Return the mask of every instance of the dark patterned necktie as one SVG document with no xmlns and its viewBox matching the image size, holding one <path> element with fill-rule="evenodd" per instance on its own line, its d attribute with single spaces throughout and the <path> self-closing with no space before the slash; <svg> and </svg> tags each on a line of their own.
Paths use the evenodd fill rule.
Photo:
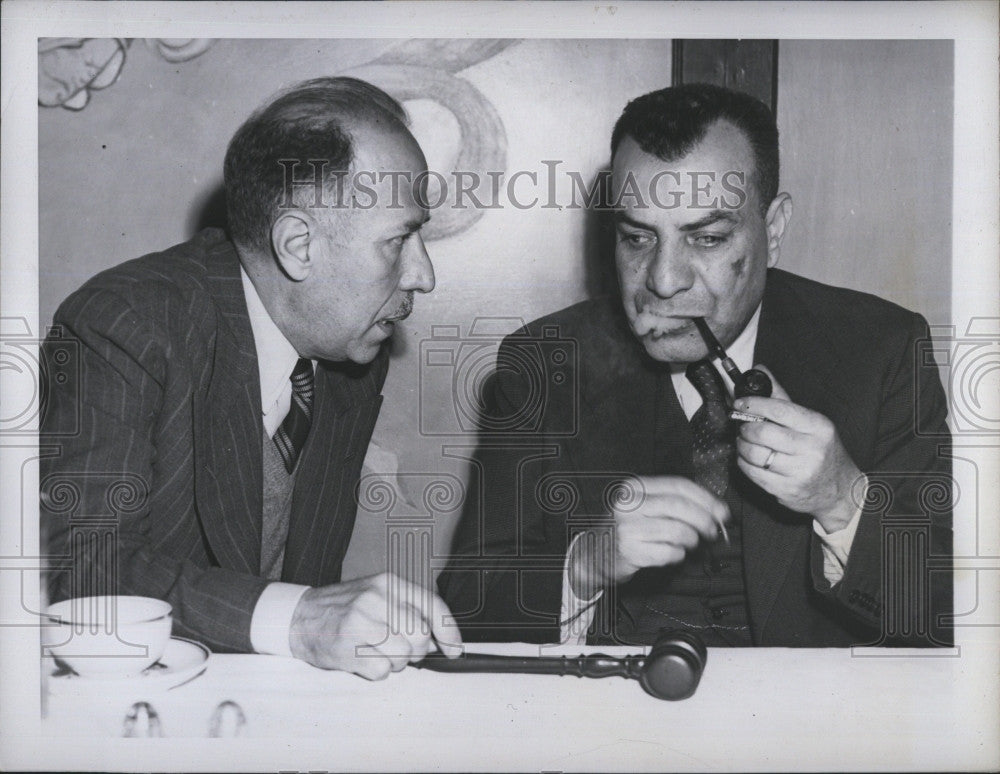
<svg viewBox="0 0 1000 774">
<path fill-rule="evenodd" d="M 311 361 L 300 357 L 291 375 L 292 397 L 288 413 L 273 437 L 276 447 L 283 460 L 287 472 L 291 474 L 308 436 L 310 427 L 314 388 L 314 375 Z"/>
<path fill-rule="evenodd" d="M 734 449 L 728 414 L 728 407 L 725 388 L 721 376 L 713 365 L 707 359 L 687 365 L 686 376 L 702 396 L 703 402 L 690 421 L 693 439 L 692 456 L 695 477 L 695 481 L 724 499 L 728 488 L 730 463 Z"/>
</svg>

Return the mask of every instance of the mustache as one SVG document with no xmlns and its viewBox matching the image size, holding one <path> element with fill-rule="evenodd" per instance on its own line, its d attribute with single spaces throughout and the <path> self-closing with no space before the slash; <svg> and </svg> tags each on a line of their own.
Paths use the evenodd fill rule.
<svg viewBox="0 0 1000 774">
<path fill-rule="evenodd" d="M 657 308 L 657 304 L 648 302 L 644 303 L 637 300 L 636 307 L 636 314 L 633 321 L 633 326 L 636 334 L 642 336 L 650 334 L 659 335 L 678 332 L 692 325 L 692 318 L 704 316 L 703 312 L 693 310 L 687 311 L 664 310 Z"/>
<path fill-rule="evenodd" d="M 408 292 L 404 297 L 402 302 L 398 308 L 393 314 L 389 315 L 383 319 L 387 321 L 394 321 L 403 320 L 411 314 L 413 308 L 414 298 L 413 292 Z"/>
</svg>

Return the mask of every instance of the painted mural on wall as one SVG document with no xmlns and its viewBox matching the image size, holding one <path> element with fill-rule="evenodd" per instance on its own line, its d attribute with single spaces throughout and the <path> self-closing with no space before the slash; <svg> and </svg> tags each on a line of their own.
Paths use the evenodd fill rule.
<svg viewBox="0 0 1000 774">
<path fill-rule="evenodd" d="M 338 73 L 364 79 L 378 86 L 400 101 L 430 100 L 449 111 L 458 123 L 461 138 L 451 154 L 450 169 L 478 173 L 481 183 L 471 191 L 482 201 L 490 196 L 488 171 L 504 171 L 506 167 L 507 143 L 503 122 L 493 105 L 472 83 L 456 75 L 465 69 L 492 57 L 519 41 L 508 39 L 409 39 L 393 44 L 370 62 Z M 93 92 L 109 87 L 116 81 L 125 65 L 127 53 L 134 40 L 120 38 L 53 38 L 39 40 L 39 102 L 41 106 L 81 110 L 87 105 Z M 483 210 L 471 207 L 463 209 L 443 207 L 424 229 L 425 240 L 439 239 L 464 232 L 482 217 Z M 145 45 L 169 62 L 183 62 L 196 58 L 208 50 L 214 41 L 209 39 L 145 39 Z M 428 201 L 435 202 L 442 194 L 439 180 L 433 176 L 428 179 Z"/>
<path fill-rule="evenodd" d="M 341 73 L 368 81 L 380 87 L 401 102 L 420 99 L 432 100 L 448 110 L 459 123 L 461 141 L 452 158 L 451 169 L 478 173 L 481 185 L 471 190 L 482 201 L 490 200 L 488 171 L 506 171 L 507 140 L 502 120 L 491 103 L 472 83 L 455 75 L 469 67 L 494 56 L 518 41 L 508 39 L 411 39 L 392 46 L 368 64 Z M 421 231 L 427 241 L 462 233 L 480 219 L 485 211 L 475 207 L 464 208 L 442 207 Z M 436 179 L 432 176 L 428 181 L 428 201 L 436 202 L 440 193 Z"/>
<path fill-rule="evenodd" d="M 61 107 L 72 110 L 82 110 L 88 103 L 92 92 L 106 88 L 116 81 L 126 61 L 126 53 L 133 41 L 125 38 L 49 38 L 38 40 L 38 67 L 39 79 L 38 102 L 43 107 Z M 169 62 L 184 62 L 203 54 L 215 41 L 208 39 L 145 39 L 145 44 Z"/>
</svg>

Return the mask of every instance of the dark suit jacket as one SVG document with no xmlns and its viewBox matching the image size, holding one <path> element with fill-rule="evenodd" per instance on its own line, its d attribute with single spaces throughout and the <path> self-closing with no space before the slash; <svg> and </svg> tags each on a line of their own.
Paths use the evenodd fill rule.
<svg viewBox="0 0 1000 774">
<path fill-rule="evenodd" d="M 262 521 L 262 417 L 257 360 L 235 250 L 220 231 L 212 229 L 168 250 L 131 261 L 94 277 L 64 302 L 54 317 L 63 334 L 46 348 L 69 341 L 76 363 L 49 366 L 49 371 L 70 377 L 48 379 L 49 395 L 41 435 L 44 457 L 41 468 L 42 517 L 50 555 L 64 571 L 53 573 L 53 598 L 113 592 L 164 598 L 174 606 L 174 633 L 199 639 L 217 650 L 248 651 L 251 614 L 267 582 L 259 576 Z M 356 513 L 355 488 L 379 408 L 388 359 L 384 352 L 367 368 L 320 362 L 317 369 L 312 429 L 299 461 L 282 580 L 315 586 L 338 581 Z"/>
<path fill-rule="evenodd" d="M 950 634 L 943 617 L 951 612 L 950 440 L 945 422 L 946 405 L 924 318 L 873 296 L 823 285 L 774 269 L 768 275 L 754 359 L 770 368 L 794 401 L 831 419 L 854 462 L 871 480 L 869 495 L 842 580 L 832 588 L 823 575 L 820 543 L 808 516 L 790 512 L 737 473 L 746 502 L 743 514 L 744 565 L 752 637 L 755 645 L 820 646 L 878 643 L 925 645 L 948 642 Z M 691 475 L 691 438 L 666 368 L 648 357 L 627 326 L 618 299 L 587 301 L 537 321 L 504 341 L 497 359 L 502 365 L 484 399 L 484 410 L 495 432 L 483 434 L 474 460 L 472 481 L 449 567 L 439 578 L 441 592 L 468 639 L 552 641 L 557 638 L 564 555 L 574 532 L 603 518 L 615 483 L 627 475 Z M 609 625 L 627 629 L 621 613 L 664 581 L 654 567 L 613 589 Z M 577 361 L 556 378 L 552 351 L 559 345 Z"/>
</svg>

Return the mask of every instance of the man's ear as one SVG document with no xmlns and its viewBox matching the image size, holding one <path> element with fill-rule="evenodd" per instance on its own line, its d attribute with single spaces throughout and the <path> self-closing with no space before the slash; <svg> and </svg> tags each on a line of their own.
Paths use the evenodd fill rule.
<svg viewBox="0 0 1000 774">
<path fill-rule="evenodd" d="M 299 210 L 291 210 L 282 213 L 273 223 L 271 229 L 271 243 L 276 259 L 286 275 L 291 279 L 298 282 L 306 279 L 312 270 L 312 261 L 310 257 L 310 242 L 319 235 L 318 224 L 310 215 Z"/>
<path fill-rule="evenodd" d="M 793 208 L 792 199 L 788 193 L 779 193 L 771 203 L 765 216 L 765 224 L 768 240 L 767 246 L 768 254 L 767 267 L 771 268 L 776 265 L 780 256 L 780 246 L 787 226 L 792 214 Z"/>
</svg>

